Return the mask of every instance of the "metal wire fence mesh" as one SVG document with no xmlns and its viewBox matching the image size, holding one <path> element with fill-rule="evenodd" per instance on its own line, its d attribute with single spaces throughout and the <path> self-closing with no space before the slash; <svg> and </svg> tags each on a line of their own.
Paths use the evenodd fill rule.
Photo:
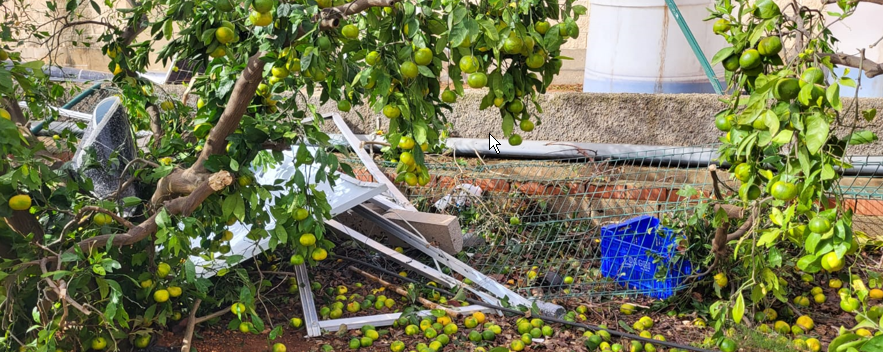
<svg viewBox="0 0 883 352">
<path fill-rule="evenodd" d="M 667 229 L 654 219 L 669 219 L 684 215 L 712 193 L 712 179 L 704 160 L 714 160 L 716 146 L 706 146 L 698 148 L 677 148 L 619 155 L 602 159 L 587 158 L 550 161 L 481 161 L 477 159 L 432 158 L 427 163 L 433 180 L 424 187 L 399 186 L 420 211 L 452 214 L 459 217 L 467 246 L 462 257 L 471 266 L 527 296 L 540 296 L 548 299 L 575 296 L 585 297 L 641 294 L 664 299 L 693 281 L 691 277 L 704 269 L 697 263 L 688 263 L 681 254 L 688 250 L 700 249 L 706 243 L 686 243 L 682 234 Z M 855 228 L 872 236 L 883 235 L 883 179 L 868 177 L 846 176 L 841 183 L 847 205 L 855 211 Z M 866 171 L 880 168 L 880 160 L 872 157 L 853 158 L 853 165 Z M 349 160 L 355 167 L 358 178 L 368 181 L 374 180 L 365 170 L 358 167 L 359 160 Z M 396 164 L 383 162 L 378 165 L 392 178 Z M 733 185 L 725 173 L 720 173 L 723 182 Z M 634 219 L 627 230 L 617 226 Z"/>
</svg>

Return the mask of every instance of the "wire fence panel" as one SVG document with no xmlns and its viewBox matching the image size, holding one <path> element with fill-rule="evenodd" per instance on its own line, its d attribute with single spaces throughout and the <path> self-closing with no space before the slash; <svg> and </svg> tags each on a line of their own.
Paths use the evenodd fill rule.
<svg viewBox="0 0 883 352">
<path fill-rule="evenodd" d="M 398 185 L 420 211 L 451 214 L 459 217 L 465 238 L 464 261 L 523 295 L 552 299 L 572 296 L 587 297 L 641 294 L 657 298 L 664 298 L 692 283 L 696 273 L 703 271 L 700 265 L 687 262 L 681 254 L 690 246 L 702 246 L 708 243 L 685 243 L 685 236 L 667 228 L 660 223 L 650 226 L 648 222 L 675 218 L 691 212 L 699 202 L 713 195 L 712 177 L 705 161 L 715 159 L 716 145 L 703 148 L 679 148 L 619 155 L 602 159 L 587 158 L 551 161 L 484 161 L 476 159 L 431 158 L 426 162 L 433 179 L 425 186 Z M 840 184 L 846 197 L 845 205 L 856 211 L 855 228 L 871 236 L 883 235 L 883 178 L 846 176 Z M 854 166 L 872 170 L 880 166 L 869 158 L 853 158 Z M 356 160 L 350 159 L 357 177 L 366 181 L 374 181 Z M 394 180 L 395 164 L 382 161 L 378 166 Z M 737 189 L 724 170 L 717 173 L 722 182 Z M 633 226 L 619 226 L 633 219 Z M 711 231 L 704 238 L 711 239 Z"/>
</svg>

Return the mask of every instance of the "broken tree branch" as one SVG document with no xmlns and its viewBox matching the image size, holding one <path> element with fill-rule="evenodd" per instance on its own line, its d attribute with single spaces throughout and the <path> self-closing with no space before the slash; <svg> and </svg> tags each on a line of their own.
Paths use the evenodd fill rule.
<svg viewBox="0 0 883 352">
<path fill-rule="evenodd" d="M 375 282 L 405 297 L 408 297 L 408 291 L 403 288 L 388 282 L 376 276 L 361 270 L 352 266 L 348 266 L 350 270 L 359 274 L 370 280 Z M 461 313 L 439 305 L 419 296 L 418 301 L 428 309 L 441 309 L 445 311 L 447 315 L 453 318 L 457 318 L 461 316 Z"/>
<path fill-rule="evenodd" d="M 339 25 L 341 19 L 364 11 L 373 7 L 391 7 L 402 0 L 357 0 L 349 3 L 334 7 L 323 9 L 319 15 L 320 30 L 325 30 L 335 28 Z"/>
<path fill-rule="evenodd" d="M 874 62 L 865 58 L 864 61 L 861 57 L 854 55 L 850 55 L 842 53 L 838 53 L 834 54 L 830 53 L 820 53 L 819 55 L 823 57 L 829 57 L 832 64 L 852 67 L 854 68 L 858 68 L 864 71 L 866 77 L 871 78 L 883 74 L 883 64 Z"/>
</svg>

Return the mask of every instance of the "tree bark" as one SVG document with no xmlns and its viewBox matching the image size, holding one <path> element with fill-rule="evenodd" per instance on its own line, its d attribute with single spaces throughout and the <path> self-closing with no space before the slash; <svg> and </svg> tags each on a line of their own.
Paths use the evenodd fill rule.
<svg viewBox="0 0 883 352">
<path fill-rule="evenodd" d="M 860 69 L 864 71 L 866 77 L 871 78 L 883 74 L 883 65 L 870 60 L 866 58 L 863 61 L 861 57 L 853 55 L 849 55 L 841 53 L 832 54 L 828 53 L 820 53 L 819 55 L 823 57 L 829 57 L 832 64 L 851 67 Z M 882 4 L 883 0 L 880 0 Z"/>
</svg>

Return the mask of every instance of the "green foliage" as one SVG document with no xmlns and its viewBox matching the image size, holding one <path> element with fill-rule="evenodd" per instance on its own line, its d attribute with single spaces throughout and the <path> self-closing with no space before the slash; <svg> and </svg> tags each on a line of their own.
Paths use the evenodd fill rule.
<svg viewBox="0 0 883 352">
<path fill-rule="evenodd" d="M 713 56 L 713 62 L 727 65 L 728 87 L 732 93 L 725 101 L 729 106 L 717 114 L 717 127 L 727 132 L 721 139 L 720 159 L 729 165 L 731 174 L 735 170 L 740 188 L 717 202 L 744 209 L 744 219 L 728 219 L 725 211 L 717 211 L 713 220 L 715 229 L 723 226 L 731 232 L 750 221 L 744 234 L 729 241 L 727 253 L 716 253 L 716 270 L 727 274 L 736 284 L 733 291 L 717 292 L 724 300 L 713 303 L 709 309 L 720 339 L 724 327 L 750 317 L 777 301 L 788 302 L 790 280 L 796 280 L 802 274 L 782 269 L 793 267 L 809 275 L 823 270 L 834 273 L 840 270 L 828 260 L 849 261 L 848 256 L 860 250 L 861 243 L 852 229 L 853 210 L 843 206 L 841 190 L 837 186 L 843 169 L 852 167 L 845 157 L 850 146 L 877 141 L 875 133 L 861 128 L 874 119 L 875 111 L 860 112 L 857 106 L 844 106 L 840 96 L 840 86 L 855 87 L 857 83 L 846 76 L 828 79 L 820 69 L 830 72 L 833 68 L 829 55 L 835 41 L 818 11 L 796 11 L 790 3 L 782 9 L 772 1 L 718 0 L 708 19 L 716 22 L 717 32 L 730 44 Z M 813 233 L 806 224 L 815 217 L 826 218 L 833 226 L 824 233 Z M 839 2 L 842 13 L 834 14 L 845 18 L 855 11 L 854 4 Z M 867 288 L 853 287 L 860 299 L 867 295 Z M 744 190 L 756 186 L 761 192 L 751 196 Z M 793 48 L 782 49 L 782 41 L 796 44 Z M 726 64 L 739 57 L 739 67 Z M 805 23 L 810 26 L 793 29 Z M 844 135 L 836 130 L 850 131 Z"/>
<path fill-rule="evenodd" d="M 323 222 L 331 217 L 327 196 L 315 186 L 320 183 L 335 184 L 337 171 L 352 172 L 337 159 L 321 126 L 322 118 L 307 98 L 369 106 L 378 114 L 386 105 L 398 109 L 401 116 L 389 121 L 387 158 L 399 160 L 399 181 L 426 184 L 430 176 L 423 165 L 424 151 L 437 150 L 448 126 L 444 114 L 453 108 L 441 100 L 442 90 L 464 93 L 459 60 L 468 54 L 476 57 L 478 72 L 487 74 L 487 93 L 481 108 L 497 106 L 506 136 L 542 111 L 536 101 L 562 67 L 561 44 L 579 34 L 575 21 L 587 11 L 571 1 L 535 0 L 522 1 L 486 0 L 475 3 L 456 0 L 404 1 L 389 7 L 374 7 L 342 19 L 336 27 L 317 20 L 331 1 L 243 2 L 147 0 L 130 9 L 112 1 L 105 4 L 122 23 L 94 37 L 110 60 L 108 68 L 135 130 L 158 131 L 128 167 L 141 193 L 121 199 L 95 199 L 91 182 L 54 167 L 43 156 L 47 149 L 6 119 L 0 119 L 0 151 L 12 158 L 0 165 L 0 217 L 28 220 L 39 229 L 0 226 L 0 306 L 5 311 L 0 346 L 17 349 L 19 341 L 38 351 L 87 350 L 93 341 L 103 337 L 111 349 L 172 325 L 176 317 L 189 314 L 197 298 L 202 301 L 197 315 L 243 306 L 228 328 L 258 333 L 266 327 L 254 306 L 269 281 L 256 282 L 240 264 L 244 256 L 232 254 L 225 231 L 236 222 L 250 226 L 248 241 L 268 240 L 269 251 L 250 263 L 269 269 L 289 263 L 279 257 L 299 255 L 314 267 L 334 245 L 327 239 Z M 0 68 L 0 93 L 5 99 L 28 102 L 25 119 L 41 120 L 55 113 L 46 106 L 67 92 L 42 75 L 42 62 L 22 62 L 13 47 L 3 46 L 14 64 Z M 149 195 L 181 197 L 190 191 L 171 193 L 157 185 L 184 173 L 185 168 L 204 179 L 213 173 L 230 172 L 236 179 L 232 185 L 210 195 L 192 212 L 172 212 Z M 187 85 L 190 94 L 198 97 L 197 109 L 168 99 L 158 87 L 138 75 L 155 59 L 165 63 L 185 59 L 206 69 Z M 266 147 L 267 142 L 294 146 L 294 167 L 309 166 L 316 174 L 295 173 L 289 180 L 270 185 L 257 184 L 251 171 L 275 167 L 284 160 L 282 153 Z M 95 208 L 118 215 L 135 208 L 128 221 L 146 226 L 149 237 L 124 246 L 114 245 L 112 240 L 144 233 L 116 221 L 105 224 L 94 221 Z M 13 43 L 15 30 L 31 33 L 40 40 L 62 34 L 40 32 L 15 10 L 0 23 L 0 38 Z M 243 79 L 250 57 L 260 57 L 262 85 L 253 93 Z M 80 1 L 69 1 L 62 6 L 50 3 L 46 18 L 78 18 Z M 399 67 L 423 47 L 431 50 L 431 61 L 421 58 L 416 77 L 404 77 Z M 200 277 L 194 257 L 228 264 L 210 279 Z M 13 212 L 8 203 L 14 195 L 28 195 L 33 202 L 29 210 Z M 65 132 L 56 143 L 74 152 L 77 142 L 73 135 Z M 60 285 L 70 300 L 44 295 Z M 212 138 L 223 138 L 224 150 L 209 146 Z M 169 42 L 153 54 L 158 40 Z M 90 1 L 95 12 L 109 11 Z M 445 68 L 451 81 L 439 81 Z M 419 291 L 410 287 L 412 303 Z M 270 340 L 283 334 L 274 328 Z M 182 294 L 165 296 L 180 287 Z M 374 51 L 371 66 L 364 61 Z M 339 31 L 349 24 L 346 38 Z M 146 33 L 146 40 L 131 34 Z"/>
</svg>

